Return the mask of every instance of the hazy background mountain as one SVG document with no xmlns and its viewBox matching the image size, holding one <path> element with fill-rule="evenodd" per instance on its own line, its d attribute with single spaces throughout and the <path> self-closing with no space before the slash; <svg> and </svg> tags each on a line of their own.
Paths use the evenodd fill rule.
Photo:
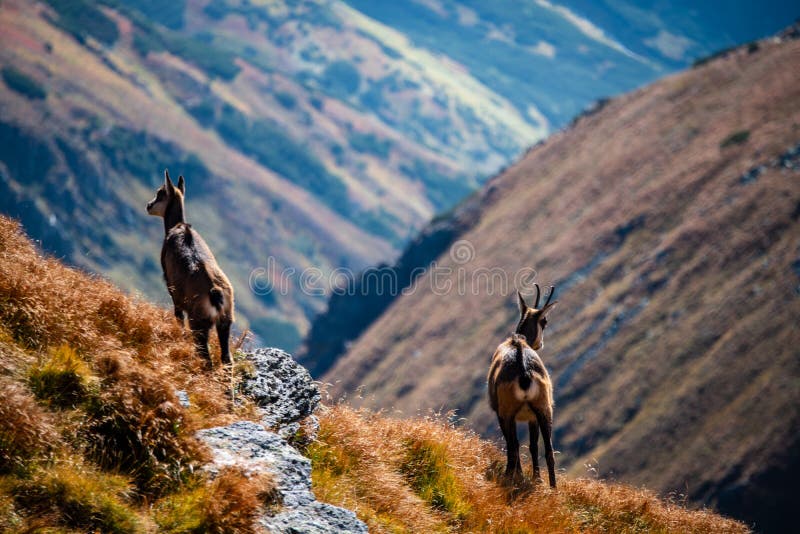
<svg viewBox="0 0 800 534">
<path fill-rule="evenodd" d="M 95 2 L 70 0 L 45 3 L 4 1 L 0 10 L 3 80 L 0 90 L 3 211 L 18 217 L 45 248 L 80 266 L 107 275 L 130 290 L 139 290 L 154 298 L 165 300 L 158 259 L 162 227 L 141 208 L 161 179 L 164 166 L 188 176 L 188 217 L 207 238 L 237 288 L 240 323 L 282 347 L 295 346 L 309 316 L 322 307 L 322 295 L 299 290 L 299 272 L 312 266 L 328 273 L 334 267 L 360 268 L 388 257 L 435 211 L 446 208 L 479 184 L 479 180 L 546 131 L 522 120 L 512 106 L 453 66 L 396 38 L 391 47 L 373 34 L 382 28 L 338 4 L 308 2 L 261 5 L 194 2 Z M 251 270 L 270 266 L 274 258 L 273 283 L 285 267 L 298 272 L 287 284 L 285 296 L 259 295 L 247 288 Z"/>
<path fill-rule="evenodd" d="M 486 371 L 493 349 L 517 324 L 516 275 L 532 268 L 539 284 L 556 286 L 559 305 L 551 316 L 541 353 L 555 383 L 557 463 L 573 475 L 599 476 L 645 485 L 664 494 L 676 494 L 755 524 L 758 531 L 790 532 L 797 501 L 792 483 L 800 474 L 798 459 L 800 407 L 800 153 L 800 28 L 796 27 L 784 38 L 743 46 L 705 64 L 617 98 L 542 143 L 447 216 L 437 219 L 405 253 L 397 271 L 407 273 L 409 265 L 437 262 L 395 299 L 370 310 L 372 319 L 339 359 L 323 362 L 332 397 L 409 416 L 422 412 L 456 410 L 456 419 L 485 435 L 499 437 L 496 421 L 486 402 Z M 357 316 L 362 307 L 375 306 L 376 300 L 342 297 L 314 324 L 308 350 L 310 360 L 341 332 L 342 317 Z"/>
<path fill-rule="evenodd" d="M 128 289 L 165 302 L 157 258 L 162 228 L 142 211 L 166 166 L 189 179 L 188 217 L 207 238 L 238 290 L 239 322 L 275 345 L 295 348 L 313 316 L 325 307 L 326 283 L 301 288 L 300 273 L 308 267 L 318 268 L 323 278 L 339 267 L 357 270 L 382 261 L 391 261 L 433 214 L 448 210 L 486 179 L 598 97 L 624 91 L 688 64 L 694 57 L 778 27 L 786 6 L 764 5 L 757 24 L 751 24 L 746 11 L 725 14 L 704 25 L 709 10 L 609 3 L 609 11 L 578 3 L 324 2 L 57 0 L 37 2 L 7 0 L 0 3 L 0 211 L 18 217 L 46 249 L 76 265 L 107 276 Z M 283 269 L 293 270 L 282 294 L 251 291 L 248 284 L 255 269 L 258 287 L 280 283 Z"/>
</svg>

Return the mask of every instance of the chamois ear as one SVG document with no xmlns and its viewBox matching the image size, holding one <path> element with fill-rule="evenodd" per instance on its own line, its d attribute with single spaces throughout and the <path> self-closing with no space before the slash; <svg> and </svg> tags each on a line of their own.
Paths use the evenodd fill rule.
<svg viewBox="0 0 800 534">
<path fill-rule="evenodd" d="M 519 310 L 521 315 L 524 315 L 528 308 L 522 295 L 519 291 L 517 291 L 518 301 Z"/>
<path fill-rule="evenodd" d="M 181 193 L 185 195 L 185 180 L 183 176 L 184 175 L 180 175 L 177 187 L 181 192 Z"/>
<path fill-rule="evenodd" d="M 543 317 L 547 315 L 558 303 L 558 301 L 554 301 L 550 303 L 549 303 L 542 309 L 541 313 L 541 317 Z"/>
<path fill-rule="evenodd" d="M 167 169 L 165 169 L 165 180 L 164 185 L 167 190 L 171 193 L 174 189 L 174 185 L 170 178 L 169 173 Z"/>
</svg>

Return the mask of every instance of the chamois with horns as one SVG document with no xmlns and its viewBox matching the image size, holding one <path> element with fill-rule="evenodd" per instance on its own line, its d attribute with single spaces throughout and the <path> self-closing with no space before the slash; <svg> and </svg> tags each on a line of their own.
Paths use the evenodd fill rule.
<svg viewBox="0 0 800 534">
<path fill-rule="evenodd" d="M 536 283 L 536 299 L 533 307 L 528 307 L 521 293 L 517 292 L 520 315 L 520 319 L 515 332 L 497 347 L 492 359 L 488 375 L 488 391 L 490 406 L 496 414 L 506 443 L 507 455 L 506 475 L 514 478 L 522 475 L 516 422 L 527 422 L 529 426 L 530 444 L 534 478 L 541 481 L 538 459 L 538 438 L 540 429 L 543 439 L 550 486 L 556 488 L 555 465 L 552 441 L 553 419 L 553 387 L 548 373 L 536 350 L 543 348 L 543 332 L 547 325 L 547 316 L 558 302 L 551 302 L 555 289 L 552 285 L 545 305 L 539 308 L 540 290 Z"/>
<path fill-rule="evenodd" d="M 148 214 L 164 218 L 165 235 L 161 253 L 161 263 L 166 284 L 173 301 L 175 315 L 182 326 L 187 315 L 197 351 L 211 365 L 208 342 L 210 330 L 215 325 L 221 349 L 221 360 L 223 364 L 231 364 L 229 348 L 230 329 L 234 319 L 234 297 L 232 285 L 217 263 L 213 254 L 198 232 L 186 223 L 184 215 L 185 179 L 180 176 L 176 187 L 166 170 L 164 183 L 157 191 L 155 196 L 146 206 Z"/>
</svg>

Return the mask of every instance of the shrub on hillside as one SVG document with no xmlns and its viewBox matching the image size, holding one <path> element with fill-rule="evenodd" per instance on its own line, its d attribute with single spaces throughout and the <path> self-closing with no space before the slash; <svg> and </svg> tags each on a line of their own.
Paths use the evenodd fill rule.
<svg viewBox="0 0 800 534">
<path fill-rule="evenodd" d="M 2 68 L 2 77 L 6 85 L 12 90 L 32 100 L 46 99 L 47 92 L 41 84 L 21 71 L 12 66 L 7 66 Z"/>
<path fill-rule="evenodd" d="M 333 96 L 341 99 L 345 99 L 357 92 L 359 88 L 361 79 L 359 72 L 350 62 L 343 60 L 339 60 L 328 64 L 322 74 L 321 83 L 324 88 Z"/>
<path fill-rule="evenodd" d="M 206 532 L 211 533 L 220 533 L 233 532 L 246 534 L 255 531 L 254 522 L 258 514 L 263 511 L 263 507 L 274 504 L 277 497 L 275 481 L 265 474 L 249 475 L 239 468 L 230 467 L 222 470 L 213 480 L 200 484 L 195 488 L 165 498 L 156 505 L 156 521 L 160 531 L 168 533 Z"/>
<path fill-rule="evenodd" d="M 741 130 L 732 133 L 725 138 L 720 144 L 720 148 L 724 149 L 730 146 L 742 144 L 748 141 L 750 134 L 750 130 Z"/>
</svg>

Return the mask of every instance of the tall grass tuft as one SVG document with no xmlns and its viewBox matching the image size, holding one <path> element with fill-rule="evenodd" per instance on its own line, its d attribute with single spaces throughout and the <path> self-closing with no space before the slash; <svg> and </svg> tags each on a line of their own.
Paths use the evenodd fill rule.
<svg viewBox="0 0 800 534">
<path fill-rule="evenodd" d="M 144 369 L 127 369 L 118 361 L 106 360 L 104 367 L 108 374 L 104 377 L 100 393 L 87 407 L 88 420 L 83 428 L 91 457 L 103 467 L 120 470 L 132 474 L 140 492 L 149 496 L 158 496 L 179 486 L 199 463 L 207 459 L 205 451 L 187 428 L 185 420 L 186 414 L 175 396 L 173 384 Z"/>
<path fill-rule="evenodd" d="M 198 484 L 193 488 L 171 495 L 156 504 L 156 521 L 160 531 L 175 534 L 204 533 L 244 533 L 255 532 L 255 519 L 264 508 L 275 503 L 277 493 L 274 480 L 266 475 L 248 475 L 240 469 L 231 467 L 222 470 L 213 480 Z"/>
<path fill-rule="evenodd" d="M 445 444 L 427 440 L 407 439 L 404 445 L 405 455 L 399 467 L 415 492 L 419 496 L 433 508 L 449 514 L 454 524 L 458 526 L 469 513 L 471 507 L 463 498 L 459 482 L 448 460 L 448 452 Z"/>
<path fill-rule="evenodd" d="M 0 378 L 0 387 L 3 397 L 0 407 L 0 474 L 23 471 L 32 460 L 45 458 L 58 443 L 59 437 L 50 416 L 38 406 L 31 394 L 23 387 L 6 378 Z"/>
</svg>

